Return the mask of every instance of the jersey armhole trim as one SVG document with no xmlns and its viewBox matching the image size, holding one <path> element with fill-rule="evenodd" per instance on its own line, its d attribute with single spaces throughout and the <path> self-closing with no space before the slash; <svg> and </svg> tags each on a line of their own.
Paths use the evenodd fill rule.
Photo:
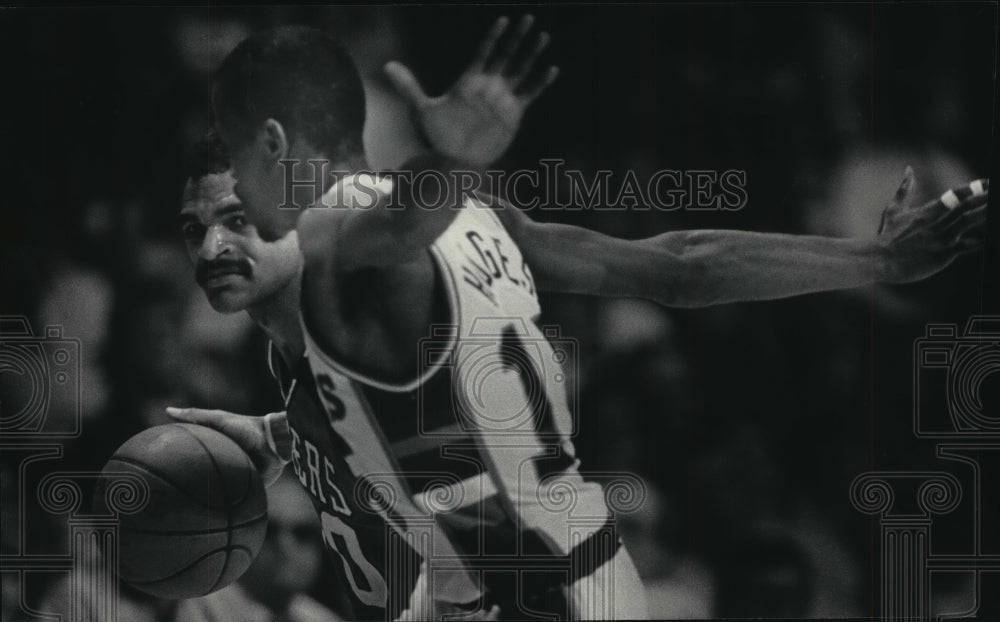
<svg viewBox="0 0 1000 622">
<path fill-rule="evenodd" d="M 430 365 L 411 381 L 404 383 L 393 383 L 384 381 L 351 369 L 339 362 L 312 337 L 305 316 L 304 311 L 300 308 L 299 317 L 307 353 L 312 353 L 322 362 L 349 379 L 392 393 L 403 393 L 415 390 L 430 379 L 441 367 L 455 349 L 458 339 L 457 330 L 450 331 L 447 344 L 439 359 Z M 462 315 L 454 275 L 435 243 L 428 248 L 445 288 L 449 306 L 451 325 L 456 327 Z"/>
</svg>

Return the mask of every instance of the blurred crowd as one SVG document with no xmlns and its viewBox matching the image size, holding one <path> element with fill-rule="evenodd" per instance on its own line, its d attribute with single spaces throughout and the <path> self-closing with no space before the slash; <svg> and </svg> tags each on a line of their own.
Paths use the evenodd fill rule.
<svg viewBox="0 0 1000 622">
<path fill-rule="evenodd" d="M 421 147 L 408 112 L 380 72 L 386 60 L 406 62 L 435 94 L 455 79 L 500 7 L 326 8 L 9 11 L 0 16 L 0 48 L 13 85 L 0 104 L 4 125 L 3 171 L 15 172 L 4 184 L 2 314 L 27 316 L 35 333 L 55 324 L 80 343 L 82 435 L 65 443 L 64 455 L 25 473 L 29 486 L 49 470 L 98 470 L 118 445 L 142 428 L 166 422 L 165 406 L 196 406 L 257 415 L 282 408 L 266 367 L 264 338 L 245 315 L 216 315 L 197 286 L 176 225 L 186 148 L 209 127 L 209 71 L 242 38 L 260 27 L 298 22 L 326 28 L 345 40 L 362 70 L 370 98 L 366 143 L 375 168 L 395 167 Z M 543 320 L 577 343 L 579 358 L 570 371 L 580 407 L 576 446 L 587 471 L 638 473 L 646 485 L 643 507 L 620 517 L 620 530 L 647 585 L 653 617 L 833 617 L 869 615 L 877 594 L 870 520 L 850 507 L 847 488 L 856 474 L 869 469 L 912 466 L 912 342 L 929 322 L 960 322 L 978 308 L 983 266 L 973 257 L 922 284 L 815 295 L 781 301 L 689 310 L 665 309 L 640 301 L 543 295 Z M 538 169 L 540 158 L 557 157 L 584 173 L 635 171 L 641 180 L 659 169 L 747 171 L 748 204 L 736 212 L 631 210 L 546 212 L 532 215 L 635 239 L 674 229 L 730 228 L 871 238 L 907 164 L 913 166 L 924 198 L 989 172 L 995 5 L 888 5 L 544 7 L 535 16 L 554 37 L 550 60 L 563 69 L 559 81 L 528 114 L 520 137 L 498 167 Z M 285 619 L 329 619 L 341 605 L 319 542 L 279 523 L 307 518 L 273 516 L 268 544 L 277 561 L 261 564 L 224 598 L 251 599 Z M 12 453 L 3 459 L 5 553 L 18 546 L 15 524 L 29 552 L 65 553 L 66 519 L 27 507 L 29 519 L 18 525 Z M 19 587 L 4 577 L 3 620 L 16 620 L 19 597 L 38 609 L 57 602 L 66 585 L 42 573 Z M 267 593 L 291 564 L 303 574 L 282 596 Z M 5 375 L 4 402 L 13 404 L 28 391 Z M 49 417 L 75 416 L 75 406 L 52 403 Z M 146 619 L 167 619 L 176 613 L 160 604 Z M 296 594 L 305 618 L 284 611 Z M 273 550 L 300 547 L 284 561 Z M 125 586 L 122 598 L 145 602 Z"/>
</svg>

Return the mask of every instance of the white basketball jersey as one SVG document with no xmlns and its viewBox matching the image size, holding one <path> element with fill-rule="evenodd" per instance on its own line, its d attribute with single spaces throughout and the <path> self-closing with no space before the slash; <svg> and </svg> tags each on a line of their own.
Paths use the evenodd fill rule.
<svg viewBox="0 0 1000 622">
<path fill-rule="evenodd" d="M 410 383 L 394 384 L 350 370 L 319 346 L 303 319 L 310 390 L 323 414 L 288 412 L 296 447 L 294 468 L 324 517 L 324 529 L 336 535 L 325 539 L 335 552 L 371 563 L 345 562 L 356 595 L 368 606 L 388 608 L 391 616 L 414 603 L 384 586 L 414 586 L 413 550 L 430 578 L 431 599 L 470 604 L 489 592 L 510 591 L 510 599 L 526 588 L 525 567 L 562 576 L 565 584 L 591 572 L 578 566 L 598 564 L 614 555 L 618 543 L 596 542 L 610 520 L 601 485 L 582 480 L 570 440 L 576 431 L 574 391 L 566 391 L 577 355 L 575 344 L 554 330 L 537 326 L 540 308 L 530 269 L 494 211 L 478 199 L 469 197 L 447 230 L 430 247 L 441 289 L 447 298 L 450 322 L 432 327 L 419 346 L 420 372 Z M 337 511 L 338 504 L 384 530 L 387 544 L 363 550 L 369 538 L 353 538 L 347 532 L 365 522 Z M 325 464 L 344 464 L 355 489 L 324 494 Z M 481 570 L 505 565 L 518 569 L 518 579 L 505 588 Z M 348 187 L 359 182 L 384 194 L 391 191 L 391 181 L 352 177 L 341 182 Z"/>
</svg>

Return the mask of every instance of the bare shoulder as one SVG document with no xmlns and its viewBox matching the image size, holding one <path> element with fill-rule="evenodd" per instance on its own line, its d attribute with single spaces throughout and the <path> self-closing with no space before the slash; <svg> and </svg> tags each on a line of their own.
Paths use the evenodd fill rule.
<svg viewBox="0 0 1000 622">
<path fill-rule="evenodd" d="M 344 215 L 344 210 L 311 208 L 300 216 L 297 226 L 297 232 L 304 265 L 302 279 L 300 307 L 303 316 L 312 330 L 314 337 L 319 337 L 325 344 L 343 346 L 342 337 L 346 327 L 341 316 L 340 291 L 343 286 L 336 270 L 335 251 L 338 244 L 338 235 Z"/>
<path fill-rule="evenodd" d="M 337 209 L 312 208 L 306 210 L 300 217 L 296 227 L 301 252 L 305 260 L 307 268 L 311 268 L 319 264 L 325 265 L 330 263 L 337 243 L 337 239 L 346 211 Z"/>
</svg>

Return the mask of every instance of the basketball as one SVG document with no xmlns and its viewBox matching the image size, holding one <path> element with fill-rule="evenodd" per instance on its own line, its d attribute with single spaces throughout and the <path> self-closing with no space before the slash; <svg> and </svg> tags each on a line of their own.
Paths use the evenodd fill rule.
<svg viewBox="0 0 1000 622">
<path fill-rule="evenodd" d="M 261 549 L 267 526 L 267 504 L 263 482 L 251 460 L 237 444 L 222 433 L 200 425 L 174 423 L 150 428 L 134 436 L 117 449 L 102 471 L 103 476 L 95 491 L 95 507 L 103 507 L 105 487 L 114 473 L 132 473 L 144 479 L 149 489 L 148 503 L 138 513 L 120 515 L 119 534 L 119 576 L 130 585 L 153 596 L 175 599 L 199 597 L 221 589 L 241 576 Z"/>
</svg>

